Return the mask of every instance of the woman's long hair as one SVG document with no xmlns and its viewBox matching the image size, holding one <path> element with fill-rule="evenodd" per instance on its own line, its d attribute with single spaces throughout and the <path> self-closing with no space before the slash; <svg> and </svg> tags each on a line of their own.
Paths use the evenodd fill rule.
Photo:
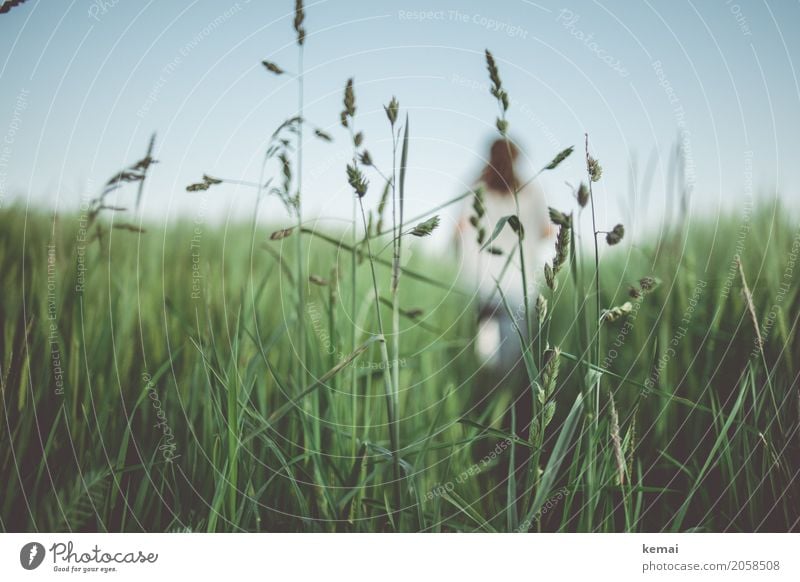
<svg viewBox="0 0 800 582">
<path fill-rule="evenodd" d="M 479 179 L 488 189 L 504 194 L 511 194 L 519 187 L 520 183 L 515 171 L 515 163 L 519 153 L 518 148 L 510 141 L 503 139 L 497 139 L 492 144 L 490 149 L 489 162 L 482 172 Z"/>
</svg>

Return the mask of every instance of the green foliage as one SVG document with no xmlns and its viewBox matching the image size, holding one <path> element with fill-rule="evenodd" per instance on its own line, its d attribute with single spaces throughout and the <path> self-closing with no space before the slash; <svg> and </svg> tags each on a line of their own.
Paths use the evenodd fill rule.
<svg viewBox="0 0 800 582">
<path fill-rule="evenodd" d="M 403 522 L 387 518 L 386 500 L 392 479 L 381 379 L 379 342 L 368 343 L 350 360 L 349 338 L 336 327 L 354 290 L 360 306 L 372 296 L 370 278 L 361 275 L 359 289 L 336 288 L 341 300 L 332 301 L 328 287 L 308 287 L 305 318 L 308 377 L 322 382 L 300 387 L 294 382 L 295 288 L 283 275 L 279 260 L 292 261 L 284 240 L 259 236 L 275 255 L 256 245 L 251 266 L 249 229 L 205 229 L 193 250 L 194 224 L 176 225 L 161 236 L 113 231 L 103 245 L 79 243 L 79 216 L 61 215 L 57 220 L 13 207 L 0 213 L 0 264 L 9 282 L 0 298 L 0 327 L 4 429 L 0 433 L 0 469 L 8 477 L 0 507 L 0 522 L 5 530 L 214 531 L 382 531 L 396 527 L 453 531 L 507 529 L 508 447 L 483 465 L 484 453 L 512 436 L 516 455 L 535 450 L 509 432 L 505 411 L 513 394 L 501 382 L 489 383 L 473 358 L 474 316 L 467 296 L 406 276 L 399 303 L 421 309 L 423 317 L 402 319 L 400 360 L 401 458 L 407 491 Z M 771 232 L 769 239 L 749 235 L 740 259 L 748 274 L 756 314 L 767 323 L 762 354 L 754 351 L 754 335 L 734 261 L 739 217 L 722 217 L 715 233 L 702 222 L 659 241 L 642 241 L 637 251 L 621 246 L 602 262 L 603 305 L 624 304 L 628 282 L 642 294 L 629 314 L 605 323 L 600 376 L 617 403 L 619 428 L 614 434 L 610 413 L 603 413 L 595 430 L 592 406 L 570 407 L 585 389 L 583 349 L 571 306 L 587 293 L 565 282 L 548 302 L 549 338 L 560 347 L 560 371 L 547 359 L 541 397 L 547 405 L 533 439 L 540 444 L 541 478 L 516 481 L 518 528 L 531 518 L 531 530 L 602 531 L 719 530 L 787 530 L 798 515 L 795 475 L 798 469 L 796 390 L 798 287 L 782 287 L 797 234 L 781 212 L 765 209 L 751 217 L 752 232 Z M 332 241 L 312 236 L 309 272 L 327 273 L 339 261 L 349 264 Z M 406 268 L 444 282 L 453 280 L 440 261 L 417 252 Z M 377 329 L 372 307 L 357 313 L 359 329 Z M 354 407 L 344 369 L 357 371 L 358 392 Z M 320 416 L 310 415 L 304 403 L 311 392 L 319 396 Z M 538 508 L 563 490 L 557 510 L 543 514 Z M 386 293 L 392 267 L 375 262 Z M 619 484 L 620 449 L 626 455 L 625 480 Z M 587 281 L 593 271 L 578 261 Z M 48 247 L 56 250 L 48 273 Z M 317 433 L 321 449 L 308 446 Z"/>
</svg>

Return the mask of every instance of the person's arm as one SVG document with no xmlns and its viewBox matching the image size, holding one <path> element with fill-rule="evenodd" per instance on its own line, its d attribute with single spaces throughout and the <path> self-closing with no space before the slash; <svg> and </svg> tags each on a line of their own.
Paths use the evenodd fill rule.
<svg viewBox="0 0 800 582">
<path fill-rule="evenodd" d="M 453 243 L 459 253 L 462 249 L 462 241 L 464 236 L 471 236 L 468 229 L 472 228 L 469 219 L 473 211 L 473 197 L 468 196 L 459 203 L 459 214 L 453 234 Z M 473 186 L 473 190 L 478 187 L 477 186 Z"/>
<path fill-rule="evenodd" d="M 459 214 L 455 227 L 452 232 L 452 242 L 457 254 L 460 254 L 462 250 L 462 239 L 465 234 L 466 230 L 469 225 L 467 210 L 466 206 L 463 203 L 460 207 Z"/>
<path fill-rule="evenodd" d="M 549 239 L 555 235 L 555 229 L 549 219 L 549 212 L 542 192 L 535 184 L 531 184 L 518 194 L 520 197 L 524 197 L 529 200 L 528 211 L 531 215 L 526 217 L 527 223 L 533 227 L 541 240 Z"/>
</svg>

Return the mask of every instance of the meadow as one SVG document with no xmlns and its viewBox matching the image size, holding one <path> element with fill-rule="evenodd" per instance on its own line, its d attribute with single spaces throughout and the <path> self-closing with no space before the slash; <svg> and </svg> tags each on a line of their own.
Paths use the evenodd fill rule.
<svg viewBox="0 0 800 582">
<path fill-rule="evenodd" d="M 393 138 L 390 168 L 376 168 L 358 127 L 356 87 L 344 82 L 341 135 L 333 145 L 353 151 L 345 171 L 353 194 L 352 229 L 324 231 L 303 218 L 304 139 L 332 140 L 303 117 L 304 6 L 297 2 L 298 112 L 274 131 L 255 190 L 254 218 L 265 196 L 280 198 L 292 222 L 267 227 L 261 221 L 220 227 L 197 223 L 139 224 L 105 198 L 120 189 L 136 201 L 154 157 L 152 140 L 144 158 L 112 177 L 100 194 L 76 213 L 50 213 L 15 204 L 0 211 L 0 266 L 4 280 L 0 306 L 0 373 L 2 397 L 0 530 L 7 531 L 91 531 L 514 532 L 797 531 L 800 526 L 800 417 L 797 260 L 800 253 L 800 229 L 778 202 L 746 202 L 726 216 L 690 216 L 631 241 L 623 225 L 596 225 L 592 185 L 603 176 L 585 135 L 541 170 L 552 170 L 570 155 L 586 157 L 572 208 L 550 209 L 556 239 L 540 285 L 523 277 L 523 305 L 504 305 L 513 317 L 523 353 L 520 367 L 528 399 L 521 399 L 512 377 L 486 373 L 474 355 L 477 310 L 473 293 L 456 283 L 458 262 L 426 248 L 426 237 L 439 228 L 438 208 L 421 217 L 405 218 L 403 204 L 411 122 L 394 97 L 384 107 Z M 515 214 L 488 225 L 479 188 L 458 198 L 473 200 L 473 231 L 485 250 L 522 260 L 524 232 Z M 498 134 L 505 140 L 514 115 L 493 56 L 486 52 Z M 186 195 L 213 196 L 226 181 L 205 174 Z M 520 243 L 510 250 L 491 245 L 502 229 L 514 230 Z M 516 400 L 527 402 L 529 423 L 518 424 Z M 593 230 L 579 233 L 581 213 L 592 214 Z M 265 74 L 284 75 L 281 65 L 264 61 Z"/>
<path fill-rule="evenodd" d="M 609 257 L 603 267 L 603 305 L 620 304 L 644 272 L 662 281 L 627 318 L 604 329 L 601 411 L 575 400 L 593 389 L 585 369 L 574 306 L 586 301 L 566 284 L 551 298 L 551 338 L 563 351 L 553 398 L 558 407 L 537 451 L 539 474 L 529 483 L 508 476 L 506 456 L 534 453 L 530 445 L 503 428 L 513 393 L 481 376 L 473 354 L 475 312 L 470 297 L 408 276 L 401 290 L 403 317 L 398 396 L 402 506 L 395 506 L 380 351 L 374 342 L 347 366 L 347 309 L 354 291 L 330 272 L 349 260 L 335 245 L 310 240 L 309 271 L 328 281 L 308 286 L 305 367 L 310 393 L 298 380 L 293 283 L 282 271 L 293 253 L 278 241 L 252 248 L 249 228 L 206 230 L 200 239 L 202 295 L 193 299 L 193 224 L 140 234 L 121 232 L 86 247 L 83 291 L 77 292 L 80 217 L 35 215 L 19 207 L 2 212 L 2 266 L 5 282 L 0 307 L 4 423 L 0 461 L 6 481 L 0 512 L 4 531 L 505 531 L 527 526 L 534 531 L 785 531 L 798 529 L 798 292 L 783 276 L 793 274 L 800 238 L 775 208 L 756 211 L 749 226 L 734 217 L 722 218 L 716 232 L 707 224 L 694 224 L 620 261 Z M 366 263 L 361 263 L 355 300 L 360 328 L 376 327 Z M 752 293 L 753 320 L 734 258 L 743 231 L 741 260 Z M 432 271 L 430 259 L 418 252 L 407 268 L 422 274 Z M 754 321 L 762 328 L 763 349 L 758 347 Z M 387 278 L 390 269 L 378 265 L 378 275 Z"/>
</svg>

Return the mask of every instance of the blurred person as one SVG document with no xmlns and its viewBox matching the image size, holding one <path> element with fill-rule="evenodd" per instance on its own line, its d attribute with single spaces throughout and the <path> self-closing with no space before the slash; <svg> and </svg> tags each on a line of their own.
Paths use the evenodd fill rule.
<svg viewBox="0 0 800 582">
<path fill-rule="evenodd" d="M 552 233 L 543 193 L 534 183 L 528 184 L 518 176 L 516 169 L 520 151 L 510 140 L 498 139 L 491 144 L 487 163 L 473 186 L 482 190 L 484 212 L 477 227 L 473 224 L 476 217 L 473 197 L 468 198 L 458 223 L 456 238 L 463 282 L 476 291 L 478 307 L 478 323 L 475 349 L 483 374 L 493 381 L 513 385 L 512 396 L 516 402 L 518 430 L 525 429 L 530 421 L 530 390 L 525 375 L 521 344 L 514 323 L 525 333 L 524 300 L 518 234 L 507 224 L 489 245 L 503 254 L 494 254 L 487 249 L 482 251 L 478 238 L 478 226 L 485 229 L 484 245 L 489 239 L 501 217 L 518 214 L 514 194 L 518 190 L 519 218 L 524 231 L 523 248 L 528 288 L 529 305 L 533 318 L 544 259 L 543 251 L 551 247 L 547 241 Z M 498 285 L 505 297 L 509 310 L 504 306 Z"/>
</svg>

